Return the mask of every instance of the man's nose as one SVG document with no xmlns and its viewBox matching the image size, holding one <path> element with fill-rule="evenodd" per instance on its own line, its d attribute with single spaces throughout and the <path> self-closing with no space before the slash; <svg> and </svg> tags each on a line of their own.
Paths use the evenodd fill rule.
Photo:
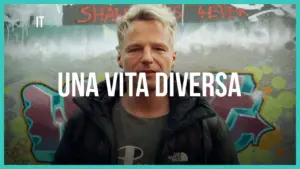
<svg viewBox="0 0 300 169">
<path fill-rule="evenodd" d="M 152 55 L 151 48 L 147 47 L 145 47 L 142 55 L 141 62 L 144 64 L 149 64 L 153 63 L 153 56 Z"/>
</svg>

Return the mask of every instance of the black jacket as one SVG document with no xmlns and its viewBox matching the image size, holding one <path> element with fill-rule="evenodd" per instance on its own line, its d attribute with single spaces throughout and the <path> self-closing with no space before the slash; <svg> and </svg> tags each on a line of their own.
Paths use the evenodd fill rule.
<svg viewBox="0 0 300 169">
<path fill-rule="evenodd" d="M 170 98 L 170 110 L 168 123 L 168 127 L 165 132 L 165 135 L 161 141 L 160 147 L 156 157 L 156 164 L 237 164 L 239 163 L 233 142 L 229 136 L 228 128 L 225 123 L 211 108 L 207 101 L 202 97 L 190 97 L 188 94 L 184 97 L 178 97 L 175 80 L 175 95 Z M 53 164 L 116 164 L 117 160 L 117 149 L 113 126 L 110 113 L 115 102 L 118 97 L 109 97 L 106 88 L 106 83 L 105 81 L 98 84 L 99 93 L 99 97 L 92 96 L 88 97 L 75 98 L 74 101 L 80 109 L 72 114 L 66 125 L 64 135 L 56 152 Z M 184 152 L 187 156 L 189 160 L 184 163 L 180 163 L 168 158 L 177 152 Z M 200 88 L 195 88 L 195 92 L 201 92 Z M 189 83 L 187 86 L 189 92 Z"/>
</svg>

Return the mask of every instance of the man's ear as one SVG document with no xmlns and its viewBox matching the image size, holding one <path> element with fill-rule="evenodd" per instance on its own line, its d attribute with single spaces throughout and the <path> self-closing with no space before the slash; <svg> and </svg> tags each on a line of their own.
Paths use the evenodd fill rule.
<svg viewBox="0 0 300 169">
<path fill-rule="evenodd" d="M 123 69 L 123 64 L 122 57 L 119 55 L 117 58 L 118 63 L 119 67 Z"/>
<path fill-rule="evenodd" d="M 174 68 L 177 55 L 177 53 L 175 51 L 172 56 L 172 68 Z"/>
</svg>

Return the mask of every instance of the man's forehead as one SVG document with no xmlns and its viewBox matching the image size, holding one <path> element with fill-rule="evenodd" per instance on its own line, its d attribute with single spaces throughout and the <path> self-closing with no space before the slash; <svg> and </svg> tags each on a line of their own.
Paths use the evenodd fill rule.
<svg viewBox="0 0 300 169">
<path fill-rule="evenodd" d="M 131 24 L 130 25 L 127 31 L 127 36 L 137 36 L 141 34 L 162 34 L 160 35 L 165 34 L 167 33 L 167 29 L 159 22 L 147 21 L 136 21 Z"/>
<path fill-rule="evenodd" d="M 157 20 L 134 20 L 136 21 L 132 21 L 128 26 L 129 26 L 129 29 L 135 29 L 143 27 L 148 27 L 150 26 L 162 29 L 164 28 L 164 25 L 162 24 L 163 23 Z"/>
<path fill-rule="evenodd" d="M 153 43 L 168 43 L 170 39 L 170 34 L 166 28 L 159 22 L 152 21 L 136 21 L 131 25 L 126 33 L 124 38 L 125 42 L 132 44 L 135 43 L 139 43 L 145 41 L 149 41 Z"/>
</svg>

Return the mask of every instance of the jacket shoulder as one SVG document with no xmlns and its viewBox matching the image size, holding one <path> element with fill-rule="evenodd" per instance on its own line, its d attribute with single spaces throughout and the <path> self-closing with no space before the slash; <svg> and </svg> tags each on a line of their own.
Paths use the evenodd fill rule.
<svg viewBox="0 0 300 169">
<path fill-rule="evenodd" d="M 68 126 L 68 128 L 77 128 L 78 124 L 79 124 L 83 123 L 85 119 L 85 115 L 83 111 L 79 109 L 74 111 L 73 111 L 71 115 L 69 117 L 66 122 L 66 126 Z"/>
<path fill-rule="evenodd" d="M 205 120 L 206 126 L 209 130 L 210 134 L 216 134 L 220 132 L 228 132 L 228 128 L 227 124 L 226 124 L 224 119 L 218 115 L 215 116 L 210 118 L 209 118 Z"/>
<path fill-rule="evenodd" d="M 82 131 L 86 118 L 84 112 L 82 110 L 78 109 L 78 110 L 73 111 L 68 120 L 67 119 L 66 128 L 66 132 L 68 132 L 72 133 L 73 139 L 75 139 L 76 140 L 78 136 L 79 136 Z"/>
<path fill-rule="evenodd" d="M 73 121 L 73 122 L 83 119 L 85 115 L 84 116 L 84 112 L 80 109 L 75 109 L 77 110 L 73 111 L 68 120 L 69 121 Z"/>
<path fill-rule="evenodd" d="M 52 164 L 65 164 L 76 163 L 76 162 L 73 156 L 73 152 L 75 145 L 76 144 L 74 144 L 81 134 L 82 130 L 82 126 L 84 122 L 83 118 L 84 114 L 81 110 L 77 110 L 72 112 L 72 113 L 69 117 L 65 125 L 65 128 L 63 136 L 55 153 L 55 156 L 53 161 Z"/>
<path fill-rule="evenodd" d="M 205 120 L 204 121 L 204 127 L 206 128 L 205 131 L 206 131 L 208 136 L 210 137 L 212 142 L 222 142 L 226 140 L 231 140 L 230 136 L 229 135 L 229 129 L 224 119 L 221 117 L 217 115 L 216 116 L 209 118 Z"/>
<path fill-rule="evenodd" d="M 216 116 L 205 120 L 206 129 L 210 138 L 212 149 L 209 160 L 211 164 L 239 164 L 239 162 L 235 148 L 234 142 L 230 136 L 230 132 L 228 127 L 224 119 L 218 115 Z"/>
</svg>

